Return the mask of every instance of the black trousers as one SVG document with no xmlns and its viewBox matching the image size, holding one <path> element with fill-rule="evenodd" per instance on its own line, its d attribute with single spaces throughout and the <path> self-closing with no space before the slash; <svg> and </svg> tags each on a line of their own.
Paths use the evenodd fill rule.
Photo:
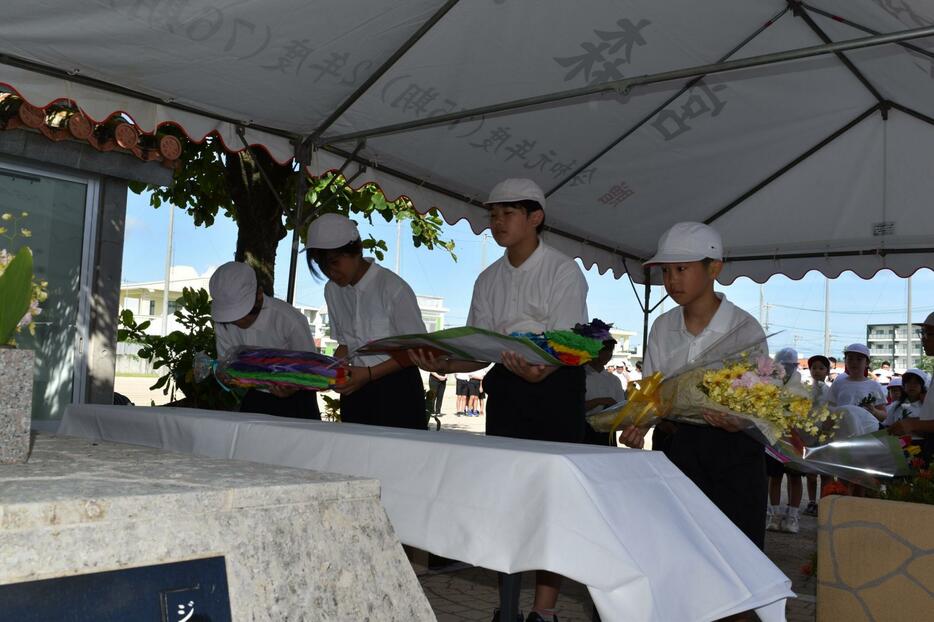
<svg viewBox="0 0 934 622">
<path fill-rule="evenodd" d="M 433 393 L 434 399 L 431 412 L 436 414 L 440 414 L 447 382 L 444 380 L 439 380 L 433 375 L 429 374 L 429 390 Z"/>
<path fill-rule="evenodd" d="M 585 373 L 583 367 L 561 367 L 540 383 L 530 383 L 517 376 L 498 363 L 492 368 L 483 381 L 484 391 L 489 397 L 486 413 L 486 435 L 539 440 L 569 442 L 583 442 L 585 434 Z"/>
<path fill-rule="evenodd" d="M 684 474 L 688 476 L 715 505 L 751 540 L 762 550 L 764 546 L 768 482 L 766 472 L 766 456 L 762 445 L 743 432 L 729 432 L 711 426 L 676 423 L 666 455 Z"/>
<path fill-rule="evenodd" d="M 320 412 L 316 397 L 316 392 L 308 390 L 299 390 L 291 396 L 286 398 L 280 398 L 265 392 L 249 389 L 241 402 L 240 411 L 246 413 L 257 413 L 296 418 L 321 420 Z"/>
<path fill-rule="evenodd" d="M 418 368 L 409 367 L 372 381 L 350 395 L 341 395 L 341 418 L 342 422 L 426 430 L 428 417 L 427 418 L 424 388 Z"/>
</svg>

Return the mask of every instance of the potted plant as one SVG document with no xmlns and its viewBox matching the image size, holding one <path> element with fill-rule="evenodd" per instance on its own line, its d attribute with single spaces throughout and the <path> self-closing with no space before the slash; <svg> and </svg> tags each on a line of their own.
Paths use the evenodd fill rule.
<svg viewBox="0 0 934 622">
<path fill-rule="evenodd" d="M 203 289 L 184 288 L 179 307 L 174 314 L 175 318 L 185 329 L 173 331 L 166 335 L 153 335 L 146 332 L 150 325 L 149 321 L 137 323 L 131 311 L 125 310 L 121 313 L 118 340 L 142 345 L 137 354 L 140 358 L 151 361 L 154 369 L 162 370 L 162 374 L 150 389 L 162 389 L 164 394 L 172 396 L 170 405 L 217 410 L 234 410 L 239 401 L 235 394 L 214 381 L 196 382 L 193 373 L 194 355 L 202 351 L 212 358 L 216 358 L 215 334 L 210 315 L 210 299 L 207 291 Z"/>
<path fill-rule="evenodd" d="M 23 463 L 28 459 L 30 432 L 34 359 L 34 352 L 16 348 L 15 335 L 26 328 L 34 334 L 34 319 L 41 311 L 39 304 L 46 300 L 46 282 L 35 282 L 33 271 L 33 256 L 30 248 L 23 243 L 15 252 L 0 247 L 0 464 Z M 32 232 L 21 224 L 28 214 L 23 211 L 18 217 L 6 212 L 0 216 L 0 234 L 13 250 L 18 238 L 30 238 Z"/>
</svg>

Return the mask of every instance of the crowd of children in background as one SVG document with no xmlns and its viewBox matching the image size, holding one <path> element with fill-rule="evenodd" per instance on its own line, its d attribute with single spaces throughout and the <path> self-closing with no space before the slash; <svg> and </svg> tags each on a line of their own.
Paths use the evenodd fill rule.
<svg viewBox="0 0 934 622">
<path fill-rule="evenodd" d="M 931 379 L 927 372 L 918 368 L 909 368 L 901 372 L 892 369 L 889 361 L 883 361 L 877 369 L 870 372 L 870 351 L 866 345 L 858 343 L 845 347 L 843 370 L 832 375 L 836 368 L 836 359 L 817 354 L 807 359 L 808 383 L 812 387 L 814 403 L 833 407 L 843 415 L 834 435 L 834 441 L 886 429 L 895 434 L 902 435 L 906 420 L 923 420 L 924 403 Z M 770 496 L 767 524 L 767 530 L 798 534 L 799 525 L 798 513 L 802 499 L 802 479 L 806 477 L 808 501 L 803 514 L 817 516 L 818 481 L 826 478 L 770 459 L 768 463 Z M 792 366 L 797 374 L 800 365 L 797 352 L 789 347 L 779 351 L 775 358 L 776 363 Z M 922 445 L 927 441 L 927 435 L 918 430 L 910 434 L 915 444 Z M 780 504 L 782 477 L 787 478 L 787 504 Z M 926 329 L 920 329 L 919 334 L 923 340 Z"/>
</svg>

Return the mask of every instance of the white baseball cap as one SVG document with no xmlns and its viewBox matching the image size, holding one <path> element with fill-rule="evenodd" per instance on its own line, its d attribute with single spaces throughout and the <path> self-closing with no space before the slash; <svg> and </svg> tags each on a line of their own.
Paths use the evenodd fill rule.
<svg viewBox="0 0 934 622">
<path fill-rule="evenodd" d="M 902 387 L 902 377 L 896 376 L 890 379 L 888 383 L 888 388 L 897 387 Z"/>
<path fill-rule="evenodd" d="M 926 389 L 929 385 L 930 381 L 930 377 L 925 371 L 918 368 L 908 368 L 902 375 L 902 380 L 906 376 L 910 374 L 914 375 L 921 379 L 923 385 Z"/>
<path fill-rule="evenodd" d="M 870 352 L 867 346 L 863 344 L 859 343 L 855 343 L 848 346 L 844 349 L 844 354 L 851 353 L 856 353 L 864 355 L 868 360 L 870 357 Z"/>
<path fill-rule="evenodd" d="M 663 263 L 675 263 L 699 261 L 706 259 L 723 260 L 723 249 L 721 236 L 717 231 L 708 225 L 697 222 L 682 222 L 676 224 L 660 236 L 656 255 L 642 265 L 648 266 Z"/>
<path fill-rule="evenodd" d="M 219 266 L 212 275 L 209 282 L 209 291 L 212 299 L 211 304 L 211 315 L 213 320 L 217 322 L 231 322 L 239 320 L 248 314 L 255 304 L 257 291 L 257 279 L 255 271 L 248 265 L 244 263 L 231 261 Z"/>
<path fill-rule="evenodd" d="M 328 250 L 340 248 L 360 238 L 359 232 L 356 223 L 345 216 L 328 212 L 318 217 L 309 224 L 306 237 L 305 250 L 311 249 L 323 249 Z"/>
<path fill-rule="evenodd" d="M 786 347 L 778 351 L 775 356 L 774 361 L 777 364 L 793 364 L 797 365 L 798 361 L 798 353 L 794 348 Z"/>
<path fill-rule="evenodd" d="M 499 183 L 493 187 L 487 200 L 483 204 L 488 205 L 503 203 L 511 203 L 526 200 L 530 200 L 538 203 L 544 211 L 546 204 L 544 193 L 540 186 L 531 179 L 523 178 L 509 178 Z"/>
</svg>

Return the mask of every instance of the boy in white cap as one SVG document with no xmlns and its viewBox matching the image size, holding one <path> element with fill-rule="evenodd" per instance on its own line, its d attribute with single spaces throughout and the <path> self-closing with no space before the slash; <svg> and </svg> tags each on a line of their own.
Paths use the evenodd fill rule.
<svg viewBox="0 0 934 622">
<path fill-rule="evenodd" d="M 746 351 L 750 357 L 769 356 L 763 329 L 751 315 L 729 302 L 723 294 L 714 291 L 714 284 L 723 264 L 722 242 L 719 233 L 706 224 L 682 221 L 661 235 L 656 255 L 644 265 L 661 267 L 665 290 L 679 306 L 663 314 L 655 320 L 649 335 L 643 365 L 643 373 L 648 376 L 656 372 L 666 375 L 693 361 L 714 342 L 729 334 L 715 349 L 725 355 L 752 344 Z M 766 458 L 762 445 L 742 431 L 744 424 L 738 418 L 716 413 L 704 414 L 706 425 L 672 422 L 673 429 L 666 455 L 677 466 L 761 549 L 764 545 L 767 498 Z M 629 426 L 619 440 L 630 446 L 642 447 L 645 430 Z"/>
<path fill-rule="evenodd" d="M 934 398 L 925 398 L 918 418 L 903 418 L 888 428 L 889 433 L 897 436 L 910 435 L 922 438 L 922 456 L 930 466 L 934 459 Z M 934 356 L 934 311 L 928 315 L 918 333 L 926 356 Z"/>
<path fill-rule="evenodd" d="M 539 236 L 544 226 L 546 201 L 542 189 L 531 179 L 507 179 L 493 187 L 485 204 L 490 207 L 490 223 L 493 236 L 497 243 L 506 249 L 504 255 L 480 274 L 475 283 L 467 325 L 501 333 L 565 330 L 588 321 L 586 302 L 587 285 L 580 267 L 570 258 L 544 243 Z M 513 352 L 503 352 L 501 364 L 494 365 L 484 378 L 483 387 L 489 399 L 486 411 L 486 434 L 491 435 L 538 440 L 582 442 L 585 431 L 584 406 L 586 385 L 583 367 L 532 365 Z M 554 609 L 560 588 L 561 576 L 538 570 L 533 608 L 527 622 L 554 622 Z M 444 359 L 419 352 L 412 354 L 413 360 L 428 371 L 469 372 L 484 367 L 485 363 Z"/>
<path fill-rule="evenodd" d="M 230 261 L 218 267 L 210 278 L 211 312 L 214 323 L 218 358 L 223 358 L 239 345 L 310 352 L 317 352 L 310 327 L 304 315 L 284 301 L 265 295 L 258 284 L 255 271 L 248 264 Z M 274 388 L 269 393 L 253 389 L 247 391 L 239 407 L 242 412 L 262 413 L 299 418 L 321 419 L 315 392 Z"/>
<path fill-rule="evenodd" d="M 391 336 L 426 332 L 415 294 L 409 285 L 399 276 L 375 263 L 373 259 L 363 257 L 363 246 L 356 224 L 345 216 L 325 213 L 310 223 L 306 237 L 307 264 L 312 274 L 317 276 L 319 269 L 328 279 L 324 293 L 330 319 L 331 335 L 339 344 L 334 356 L 341 358 L 353 353 L 356 349 L 370 341 Z M 347 382 L 337 389 L 341 396 L 341 421 L 349 423 L 357 423 L 425 430 L 427 426 L 424 386 L 418 369 L 410 364 L 406 367 L 387 355 L 353 355 Z"/>
</svg>

